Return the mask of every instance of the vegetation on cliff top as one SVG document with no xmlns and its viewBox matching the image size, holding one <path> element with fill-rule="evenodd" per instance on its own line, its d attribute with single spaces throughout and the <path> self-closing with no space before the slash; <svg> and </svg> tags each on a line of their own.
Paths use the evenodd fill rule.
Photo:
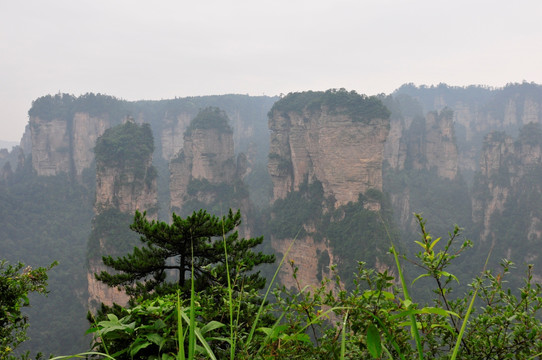
<svg viewBox="0 0 542 360">
<path fill-rule="evenodd" d="M 195 118 L 191 121 L 188 127 L 185 132 L 185 136 L 190 136 L 191 132 L 196 129 L 216 129 L 220 131 L 220 132 L 231 133 L 233 132 L 229 124 L 229 119 L 224 111 L 216 107 L 209 107 L 199 111 Z"/>
<path fill-rule="evenodd" d="M 35 116 L 46 121 L 50 121 L 55 119 L 68 120 L 72 120 L 75 113 L 88 113 L 91 117 L 106 116 L 114 123 L 119 122 L 127 115 L 127 102 L 108 95 L 89 93 L 76 97 L 73 95 L 62 93 L 64 94 L 49 95 L 43 96 L 34 100 L 28 114 L 31 117 Z"/>
<path fill-rule="evenodd" d="M 353 121 L 362 122 L 367 122 L 374 118 L 389 119 L 390 113 L 377 96 L 371 96 L 361 95 L 354 91 L 349 92 L 342 88 L 340 89 L 330 89 L 326 91 L 311 91 L 291 93 L 277 101 L 270 110 L 269 115 L 271 117 L 273 113 L 278 112 L 286 115 L 290 112 L 294 112 L 300 114 L 304 111 L 314 112 L 319 111 L 326 110 L 335 115 L 345 115 L 351 117 Z"/>
<path fill-rule="evenodd" d="M 98 169 L 105 167 L 128 168 L 139 168 L 145 165 L 146 159 L 150 160 L 154 149 L 154 142 L 152 132 L 149 124 L 138 125 L 128 120 L 126 123 L 107 129 L 102 136 L 98 138 L 94 149 L 96 162 Z"/>
</svg>

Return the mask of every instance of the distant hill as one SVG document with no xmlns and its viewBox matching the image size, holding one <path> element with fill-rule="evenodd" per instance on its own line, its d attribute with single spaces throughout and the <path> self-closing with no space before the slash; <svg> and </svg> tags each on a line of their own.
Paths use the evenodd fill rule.
<svg viewBox="0 0 542 360">
<path fill-rule="evenodd" d="M 5 149 L 11 150 L 12 147 L 19 145 L 19 143 L 14 141 L 8 141 L 0 140 L 0 149 L 2 149 L 7 148 Z"/>
</svg>

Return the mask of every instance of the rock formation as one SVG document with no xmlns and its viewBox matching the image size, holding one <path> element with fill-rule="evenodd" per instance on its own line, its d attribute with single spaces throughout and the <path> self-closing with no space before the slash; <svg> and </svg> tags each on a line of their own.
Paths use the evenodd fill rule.
<svg viewBox="0 0 542 360">
<path fill-rule="evenodd" d="M 369 118 L 359 121 L 354 119 L 352 114 L 324 105 L 314 110 L 307 104 L 301 104 L 300 108 L 288 111 L 281 108 L 281 101 L 286 102 L 287 98 L 276 103 L 270 113 L 269 126 L 271 131 L 270 150 L 268 169 L 273 181 L 273 192 L 274 200 L 285 197 L 289 192 L 298 190 L 303 182 L 317 180 L 323 184 L 325 198 L 335 198 L 335 206 L 339 206 L 358 199 L 358 195 L 370 188 L 382 190 L 382 156 L 385 142 L 389 129 L 388 115 Z"/>
<path fill-rule="evenodd" d="M 101 302 L 111 306 L 113 302 L 124 305 L 127 301 L 127 296 L 116 289 L 99 282 L 94 278 L 94 274 L 108 269 L 104 266 L 101 260 L 101 255 L 109 255 L 119 252 L 119 247 L 126 247 L 126 244 L 116 244 L 120 239 L 110 236 L 116 232 L 107 226 L 101 226 L 101 217 L 110 218 L 115 216 L 125 218 L 129 218 L 138 210 L 142 212 L 146 210 L 148 218 L 156 218 L 157 206 L 156 171 L 152 165 L 153 141 L 152 135 L 149 125 L 140 126 L 128 120 L 125 124 L 107 130 L 98 140 L 96 144 L 96 197 L 94 209 L 95 217 L 89 246 L 95 254 L 89 257 L 88 288 L 89 294 L 89 305 L 93 307 Z M 129 232 L 128 223 L 109 224 L 109 226 L 119 227 L 120 231 Z"/>
<path fill-rule="evenodd" d="M 493 132 L 486 137 L 480 163 L 480 171 L 475 186 L 476 192 L 473 197 L 473 218 L 475 222 L 481 224 L 480 240 L 483 242 L 494 241 L 497 235 L 495 231 L 496 225 L 491 223 L 499 219 L 496 215 L 502 215 L 514 203 L 521 206 L 522 210 L 528 211 L 521 216 L 530 224 L 526 228 L 526 240 L 542 240 L 542 230 L 538 224 L 542 224 L 542 215 L 537 211 L 529 211 L 529 207 L 542 195 L 542 187 L 539 176 L 542 169 L 542 131 L 539 124 L 531 123 L 523 127 L 517 140 L 501 132 Z M 528 200 L 529 204 L 521 203 Z"/>
<path fill-rule="evenodd" d="M 43 120 L 39 117 L 30 117 L 32 140 L 32 164 L 34 169 L 39 176 L 52 176 L 63 172 L 69 174 L 71 170 L 71 162 L 72 160 L 70 155 L 71 145 L 70 139 L 71 135 L 68 131 L 68 122 L 60 119 L 48 120 Z"/>
<path fill-rule="evenodd" d="M 246 169 L 246 157 L 240 153 L 236 160 L 234 149 L 233 133 L 226 115 L 223 111 L 217 108 L 208 108 L 202 110 L 191 122 L 184 135 L 183 148 L 170 163 L 170 189 L 171 209 L 177 213 L 188 214 L 200 207 L 210 207 L 210 211 L 220 203 L 222 208 L 222 212 L 226 211 L 231 207 L 241 208 L 244 219 L 247 215 L 247 204 L 240 205 L 249 199 L 239 191 L 243 186 L 241 179 Z"/>
<path fill-rule="evenodd" d="M 384 144 L 389 131 L 389 113 L 378 99 L 367 97 L 341 89 L 324 92 L 311 92 L 290 94 L 277 102 L 269 112 L 269 127 L 271 131 L 270 150 L 268 167 L 273 183 L 273 201 L 287 198 L 290 193 L 299 191 L 313 183 L 321 184 L 323 192 L 323 203 L 315 205 L 327 211 L 331 211 L 350 202 L 357 203 L 360 195 L 371 189 L 382 190 L 382 167 Z M 321 219 L 311 218 L 302 224 L 305 235 L 299 235 L 286 259 L 298 268 L 297 278 L 302 287 L 308 284 L 317 284 L 319 276 L 329 276 L 329 266 L 338 263 L 333 248 L 316 227 Z M 284 255 L 288 250 L 293 238 L 277 238 L 276 234 L 271 234 L 273 248 Z M 287 268 L 281 272 L 281 281 L 288 286 L 296 285 Z M 365 207 L 374 210 L 379 210 L 381 204 L 377 201 L 368 201 Z M 326 264 L 322 267 L 318 267 L 319 259 L 325 259 Z M 306 199 L 312 196 L 309 192 L 300 198 Z M 315 242 L 315 236 L 321 240 Z"/>
<path fill-rule="evenodd" d="M 453 118 L 453 112 L 446 108 L 440 112 L 429 112 L 424 119 L 419 117 L 406 121 L 402 118 L 392 117 L 392 130 L 386 142 L 386 150 L 384 158 L 391 168 L 395 170 L 402 170 L 406 168 L 418 170 L 434 170 L 437 176 L 448 179 L 454 179 L 458 173 L 458 150 L 455 142 Z"/>
</svg>

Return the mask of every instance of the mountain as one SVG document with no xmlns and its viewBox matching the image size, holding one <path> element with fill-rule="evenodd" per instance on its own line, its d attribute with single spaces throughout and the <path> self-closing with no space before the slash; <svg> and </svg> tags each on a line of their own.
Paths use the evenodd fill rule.
<svg viewBox="0 0 542 360">
<path fill-rule="evenodd" d="M 61 263 L 51 271 L 49 298 L 30 299 L 36 308 L 30 309 L 31 337 L 28 347 L 58 354 L 79 352 L 87 348 L 85 312 L 102 301 L 122 301 L 118 293 L 95 282 L 93 273 L 100 270 L 102 254 L 122 255 L 136 245 L 138 238 L 129 228 L 135 210 L 146 211 L 153 218 L 169 221 L 172 210 L 184 216 L 202 206 L 219 216 L 230 207 L 241 208 L 243 217 L 242 236 L 265 236 L 264 250 L 284 254 L 295 239 L 280 281 L 288 286 L 297 286 L 291 275 L 294 268 L 300 285 L 313 284 L 336 271 L 347 286 L 360 261 L 381 270 L 393 268 L 388 252 L 391 240 L 407 256 L 419 232 L 413 213 L 423 213 L 429 231 L 436 237 L 445 236 L 457 222 L 475 245 L 475 250 L 459 259 L 456 275 L 466 282 L 493 248 L 491 267 L 498 267 L 497 260 L 506 256 L 517 263 L 534 262 L 534 276 L 540 279 L 542 260 L 535 254 L 542 238 L 542 187 L 541 183 L 542 155 L 542 86 L 525 82 L 496 89 L 481 86 L 451 87 L 444 84 L 428 87 L 405 84 L 390 95 L 366 96 L 342 89 L 292 93 L 280 98 L 228 95 L 131 102 L 102 94 L 88 94 L 78 97 L 66 94 L 48 95 L 35 100 L 29 112 L 29 123 L 20 145 L 0 153 L 0 252 L 11 262 L 19 260 L 37 267 L 57 259 Z"/>
</svg>

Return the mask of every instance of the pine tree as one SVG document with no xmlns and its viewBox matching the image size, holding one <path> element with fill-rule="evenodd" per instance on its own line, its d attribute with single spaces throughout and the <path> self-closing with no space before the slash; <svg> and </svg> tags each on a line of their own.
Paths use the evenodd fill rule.
<svg viewBox="0 0 542 360">
<path fill-rule="evenodd" d="M 147 221 L 146 214 L 136 211 L 133 224 L 129 228 L 141 235 L 142 247 L 135 247 L 131 254 L 116 258 L 109 256 L 102 257 L 104 264 L 114 269 L 115 275 L 105 271 L 95 275 L 97 279 L 112 287 L 123 289 L 132 299 L 170 293 L 178 289 L 187 290 L 193 265 L 196 291 L 201 291 L 211 284 L 227 286 L 226 267 L 226 253 L 231 278 L 241 277 L 239 284 L 257 289 L 263 288 L 266 280 L 257 272 L 251 272 L 255 267 L 261 264 L 274 262 L 275 256 L 252 251 L 253 248 L 262 243 L 263 237 L 244 239 L 239 239 L 238 232 L 233 230 L 241 223 L 240 211 L 234 214 L 230 208 L 229 214 L 220 218 L 201 210 L 184 219 L 172 213 L 172 225 L 159 221 Z M 189 291 L 182 291 L 182 293 L 189 295 Z"/>
</svg>

